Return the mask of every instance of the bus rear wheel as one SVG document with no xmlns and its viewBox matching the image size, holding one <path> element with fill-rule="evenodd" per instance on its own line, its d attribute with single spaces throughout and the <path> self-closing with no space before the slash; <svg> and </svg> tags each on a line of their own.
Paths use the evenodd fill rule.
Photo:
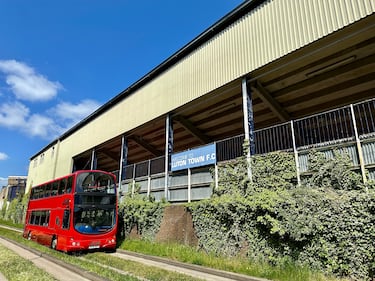
<svg viewBox="0 0 375 281">
<path fill-rule="evenodd" d="M 55 236 L 53 236 L 51 243 L 51 248 L 55 250 L 56 250 L 57 244 L 57 237 Z"/>
<path fill-rule="evenodd" d="M 31 230 L 28 234 L 27 239 L 29 240 L 33 239 L 32 238 Z"/>
</svg>

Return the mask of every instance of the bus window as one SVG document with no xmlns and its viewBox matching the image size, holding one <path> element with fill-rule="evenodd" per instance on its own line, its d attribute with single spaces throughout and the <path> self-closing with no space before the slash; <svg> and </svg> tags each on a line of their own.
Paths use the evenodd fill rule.
<svg viewBox="0 0 375 281">
<path fill-rule="evenodd" d="M 33 195 L 33 199 L 38 199 L 39 197 L 39 189 L 40 188 L 36 187 L 34 189 Z"/>
<path fill-rule="evenodd" d="M 31 214 L 29 222 L 29 224 L 34 224 L 35 218 L 34 211 L 32 211 Z"/>
<path fill-rule="evenodd" d="M 66 192 L 67 193 L 71 193 L 72 189 L 73 181 L 73 177 L 71 176 L 67 179 Z"/>
<path fill-rule="evenodd" d="M 35 219 L 34 223 L 35 225 L 39 225 L 40 221 L 40 215 L 39 211 L 36 211 L 35 214 Z"/>
<path fill-rule="evenodd" d="M 83 233 L 90 233 L 94 234 L 103 233 L 111 230 L 113 226 L 116 222 L 116 211 L 113 209 L 108 209 L 96 208 L 96 209 L 80 207 L 74 209 L 73 219 L 74 227 L 78 232 Z"/>
<path fill-rule="evenodd" d="M 58 192 L 59 185 L 59 181 L 56 181 L 52 183 L 51 197 L 52 196 L 56 196 Z"/>
<path fill-rule="evenodd" d="M 67 179 L 65 178 L 61 180 L 60 183 L 58 190 L 58 195 L 64 194 L 65 192 L 65 188 L 67 181 Z"/>
<path fill-rule="evenodd" d="M 32 211 L 31 214 L 29 221 L 29 224 L 44 226 L 48 226 L 49 222 L 50 215 L 50 211 L 45 210 L 43 211 Z"/>
<path fill-rule="evenodd" d="M 102 174 L 93 172 L 85 172 L 83 173 L 82 173 L 77 176 L 76 185 L 76 191 L 77 193 L 82 192 L 87 192 L 91 193 L 93 192 L 98 193 L 115 194 L 115 184 L 112 177 L 106 174 Z"/>
<path fill-rule="evenodd" d="M 45 224 L 43 225 L 48 226 L 49 225 L 50 215 L 50 211 L 46 211 L 46 217 Z"/>
<path fill-rule="evenodd" d="M 44 226 L 48 226 L 49 216 L 48 211 L 40 211 L 40 220 L 39 225 Z"/>
<path fill-rule="evenodd" d="M 49 197 L 51 194 L 50 195 L 51 189 L 51 184 L 47 184 L 47 185 L 42 187 L 44 190 L 44 192 L 42 192 L 42 196 L 41 198 L 45 197 Z"/>
<path fill-rule="evenodd" d="M 69 229 L 70 212 L 70 211 L 71 210 L 67 209 L 65 210 L 64 211 L 64 212 L 62 224 L 62 228 L 65 229 Z"/>
<path fill-rule="evenodd" d="M 42 186 L 38 186 L 36 189 L 36 199 L 41 198 L 45 197 L 44 196 L 44 187 Z"/>
<path fill-rule="evenodd" d="M 38 195 L 36 186 L 35 188 L 32 188 L 31 195 L 31 199 L 37 199 Z"/>
</svg>

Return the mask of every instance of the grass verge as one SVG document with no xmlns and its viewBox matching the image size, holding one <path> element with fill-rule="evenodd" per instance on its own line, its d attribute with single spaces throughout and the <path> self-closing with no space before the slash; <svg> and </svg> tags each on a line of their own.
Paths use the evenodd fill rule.
<svg viewBox="0 0 375 281">
<path fill-rule="evenodd" d="M 178 261 L 189 263 L 232 272 L 243 274 L 251 276 L 265 278 L 270 280 L 289 281 L 344 281 L 348 279 L 340 279 L 322 274 L 318 272 L 313 271 L 307 267 L 302 267 L 290 262 L 288 262 L 280 266 L 272 266 L 266 263 L 254 262 L 246 260 L 242 258 L 230 258 L 214 256 L 184 245 L 163 243 L 154 243 L 149 241 L 130 239 L 124 241 L 120 248 L 130 251 L 172 259 Z"/>
<path fill-rule="evenodd" d="M 179 244 L 154 243 L 143 240 L 125 240 L 120 248 L 135 252 L 167 258 L 174 260 L 208 267 L 272 280 L 287 281 L 344 281 L 348 279 L 340 279 L 315 272 L 308 268 L 299 266 L 292 263 L 286 263 L 281 266 L 276 267 L 265 263 L 255 263 L 242 259 L 219 257 L 202 252 L 191 247 Z M 0 228 L 0 235 L 10 238 L 28 246 L 49 254 L 60 259 L 111 280 L 138 280 L 131 276 L 137 276 L 151 280 L 198 280 L 191 277 L 179 275 L 170 275 L 168 271 L 142 265 L 129 261 L 125 261 L 103 253 L 94 253 L 86 255 L 84 259 L 77 259 L 76 257 L 57 252 L 33 242 L 23 239 L 20 234 L 15 235 L 13 231 L 7 230 Z M 117 272 L 108 268 L 109 266 L 125 272 L 123 273 Z M 128 274 L 128 279 L 124 279 L 124 275 Z M 2 234 L 8 232 L 8 236 Z M 97 265 L 102 263 L 103 267 Z"/>
<path fill-rule="evenodd" d="M 38 280 L 45 281 L 56 280 L 49 274 L 41 269 L 37 268 L 32 262 L 25 259 L 21 257 L 9 249 L 0 244 L 0 270 L 5 277 L 10 281 L 31 281 Z"/>
<path fill-rule="evenodd" d="M 131 261 L 124 262 L 124 260 L 104 253 L 94 253 L 86 256 L 85 258 L 95 263 L 105 264 L 109 264 L 113 267 L 117 269 L 128 273 L 129 274 L 147 279 L 148 280 L 169 281 L 173 281 L 177 280 L 182 281 L 202 281 L 202 279 L 195 278 L 190 276 L 166 270 L 160 269 L 156 267 L 144 265 L 144 264 L 140 265 L 139 263 Z"/>
<path fill-rule="evenodd" d="M 63 261 L 79 267 L 85 270 L 96 274 L 107 279 L 117 281 L 133 281 L 142 279 L 164 281 L 180 280 L 183 281 L 196 281 L 201 279 L 194 278 L 189 276 L 161 269 L 114 257 L 108 254 L 98 252 L 84 255 L 80 257 L 59 252 L 31 241 L 24 239 L 21 234 L 7 229 L 0 228 L 0 236 L 11 239 L 19 243 L 35 249 L 39 251 L 50 255 Z M 7 276 L 16 275 L 16 272 L 12 269 L 7 273 L 3 272 L 2 266 L 0 266 L 0 271 L 10 280 L 27 280 L 25 279 L 12 279 Z M 44 280 L 42 279 L 31 279 L 34 280 Z"/>
<path fill-rule="evenodd" d="M 0 224 L 3 225 L 4 225 L 17 228 L 22 229 L 24 228 L 24 224 L 18 223 L 13 223 L 13 222 L 1 219 L 0 220 Z"/>
</svg>

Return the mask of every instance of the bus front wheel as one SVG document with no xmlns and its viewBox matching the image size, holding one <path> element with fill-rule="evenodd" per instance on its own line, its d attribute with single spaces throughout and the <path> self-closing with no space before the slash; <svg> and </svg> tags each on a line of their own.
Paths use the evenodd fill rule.
<svg viewBox="0 0 375 281">
<path fill-rule="evenodd" d="M 53 236 L 51 243 L 51 248 L 55 250 L 56 250 L 57 244 L 57 237 L 55 236 Z"/>
</svg>

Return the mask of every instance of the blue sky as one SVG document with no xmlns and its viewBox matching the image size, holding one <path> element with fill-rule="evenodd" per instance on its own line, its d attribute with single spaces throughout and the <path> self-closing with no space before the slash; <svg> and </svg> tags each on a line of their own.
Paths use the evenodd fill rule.
<svg viewBox="0 0 375 281">
<path fill-rule="evenodd" d="M 243 2 L 239 0 L 140 1 L 120 0 L 67 0 L 61 1 L 39 0 L 0 0 L 0 187 L 6 184 L 4 179 L 12 175 L 27 175 L 30 158 L 54 139 L 150 71 Z"/>
</svg>

